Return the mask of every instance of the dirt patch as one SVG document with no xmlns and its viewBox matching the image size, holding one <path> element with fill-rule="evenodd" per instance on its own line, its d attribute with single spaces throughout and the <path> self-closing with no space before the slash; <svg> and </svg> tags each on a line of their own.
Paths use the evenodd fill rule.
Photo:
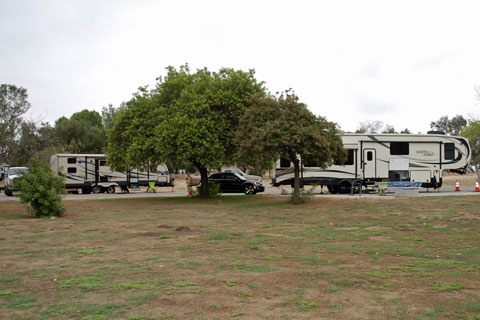
<svg viewBox="0 0 480 320">
<path fill-rule="evenodd" d="M 181 226 L 177 228 L 176 227 L 175 231 L 180 232 L 188 232 L 192 230 L 189 227 L 185 226 Z"/>
</svg>

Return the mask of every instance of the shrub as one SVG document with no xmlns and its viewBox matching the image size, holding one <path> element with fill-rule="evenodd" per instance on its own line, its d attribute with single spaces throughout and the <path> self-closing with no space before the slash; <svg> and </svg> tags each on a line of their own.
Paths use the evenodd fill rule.
<svg viewBox="0 0 480 320">
<path fill-rule="evenodd" d="M 299 189 L 299 191 L 297 194 L 294 190 L 292 193 L 290 197 L 290 201 L 294 204 L 300 204 L 305 202 L 309 200 L 313 197 L 316 186 L 314 185 L 310 190 L 306 190 L 303 188 Z"/>
<path fill-rule="evenodd" d="M 63 202 L 59 194 L 65 193 L 65 186 L 62 178 L 55 176 L 53 172 L 42 162 L 38 160 L 33 160 L 29 167 L 29 172 L 15 182 L 18 189 L 21 192 L 20 197 L 21 202 L 27 205 L 29 210 L 35 217 L 48 216 L 55 217 L 60 215 L 64 212 Z"/>
<path fill-rule="evenodd" d="M 209 197 L 215 198 L 220 196 L 220 185 L 217 183 L 208 182 L 208 189 Z M 194 193 L 193 191 L 193 196 L 196 197 L 200 197 L 200 187 L 199 185 Z"/>
<path fill-rule="evenodd" d="M 208 188 L 209 196 L 212 197 L 218 197 L 219 195 L 220 188 L 220 184 L 216 183 L 210 183 L 208 184 Z"/>
</svg>

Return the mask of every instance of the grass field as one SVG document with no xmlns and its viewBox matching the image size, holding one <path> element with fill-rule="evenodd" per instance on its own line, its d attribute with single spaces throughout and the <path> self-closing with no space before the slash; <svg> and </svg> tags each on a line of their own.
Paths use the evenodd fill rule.
<svg viewBox="0 0 480 320">
<path fill-rule="evenodd" d="M 229 196 L 211 200 L 160 198 L 126 200 L 66 201 L 66 216 L 55 220 L 28 218 L 23 206 L 16 202 L 0 202 L 0 319 L 320 319 L 480 319 L 480 197 L 452 197 L 353 199 L 315 199 L 304 205 L 294 206 L 281 197 L 260 195 L 255 197 Z"/>
</svg>

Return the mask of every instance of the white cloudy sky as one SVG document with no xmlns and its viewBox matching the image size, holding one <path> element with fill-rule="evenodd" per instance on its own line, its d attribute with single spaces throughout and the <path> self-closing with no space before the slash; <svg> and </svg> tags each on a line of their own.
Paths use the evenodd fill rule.
<svg viewBox="0 0 480 320">
<path fill-rule="evenodd" d="M 430 122 L 444 115 L 452 117 L 458 114 L 468 117 L 480 115 L 480 106 L 474 95 L 474 87 L 480 85 L 480 1 L 421 1 L 367 1 L 278 1 L 178 0 L 174 1 L 146 0 L 0 0 L 0 82 L 22 86 L 28 90 L 32 109 L 29 116 L 53 123 L 58 118 L 84 109 L 99 110 L 110 103 L 116 106 L 129 99 L 139 86 L 153 85 L 157 77 L 165 74 L 165 67 L 189 63 L 192 69 L 207 67 L 214 72 L 223 66 L 246 70 L 255 68 L 258 80 L 264 81 L 271 93 L 292 88 L 313 112 L 339 124 L 343 130 L 354 131 L 363 120 L 379 120 L 400 130 L 406 128 L 416 132 L 427 132 Z"/>
</svg>

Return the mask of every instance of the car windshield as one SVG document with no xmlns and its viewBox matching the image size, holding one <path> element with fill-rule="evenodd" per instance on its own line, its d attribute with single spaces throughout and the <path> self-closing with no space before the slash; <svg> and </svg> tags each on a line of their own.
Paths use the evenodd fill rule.
<svg viewBox="0 0 480 320">
<path fill-rule="evenodd" d="M 8 172 L 9 175 L 20 175 L 18 174 L 28 173 L 28 169 L 26 168 L 10 168 Z"/>
<path fill-rule="evenodd" d="M 244 176 L 245 174 L 244 172 L 239 169 L 226 169 L 225 172 L 235 173 L 241 176 Z"/>
<path fill-rule="evenodd" d="M 235 172 L 234 175 L 241 180 L 247 180 L 245 177 L 240 174 Z"/>
</svg>

